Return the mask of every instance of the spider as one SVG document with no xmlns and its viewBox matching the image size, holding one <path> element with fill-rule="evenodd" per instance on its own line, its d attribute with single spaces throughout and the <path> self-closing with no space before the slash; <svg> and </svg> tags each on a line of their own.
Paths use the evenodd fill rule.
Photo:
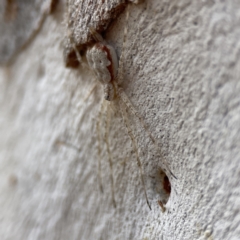
<svg viewBox="0 0 240 240">
<path fill-rule="evenodd" d="M 91 28 L 89 28 L 93 37 L 95 41 L 95 44 L 88 48 L 86 52 L 86 57 L 89 68 L 95 73 L 96 77 L 101 84 L 103 88 L 103 94 L 106 101 L 110 103 L 119 100 L 118 103 L 119 109 L 129 137 L 130 137 L 136 156 L 137 164 L 139 168 L 142 183 L 144 191 L 145 198 L 148 206 L 151 210 L 151 206 L 147 195 L 146 186 L 144 179 L 144 174 L 142 164 L 139 155 L 139 151 L 137 145 L 137 143 L 127 118 L 127 109 L 135 116 L 136 116 L 140 123 L 147 133 L 153 144 L 157 145 L 155 140 L 142 118 L 129 99 L 120 85 L 123 79 L 123 70 L 124 54 L 127 32 L 127 27 L 125 27 L 124 32 L 122 52 L 119 61 L 115 49 L 103 39 L 101 35 Z M 112 164 L 112 158 L 111 154 L 110 147 L 107 130 L 105 132 L 104 139 L 106 146 L 108 155 L 108 159 L 111 172 L 111 178 L 112 200 L 114 206 L 116 207 L 116 203 L 114 193 L 114 184 Z M 101 174 L 101 160 L 99 156 L 98 170 L 100 188 L 102 191 Z M 100 133 L 100 123 L 101 122 L 97 121 L 96 127 L 98 134 L 98 140 L 100 143 L 99 131 Z M 74 50 L 76 54 L 78 61 L 82 61 L 79 53 L 73 44 Z M 128 22 L 129 14 L 129 9 L 127 4 L 126 17 L 126 23 Z M 108 129 L 109 122 L 107 120 L 106 127 Z M 170 170 L 168 169 L 171 175 L 176 178 Z M 136 4 L 139 1 L 130 1 Z M 101 151 L 99 145 L 99 155 Z M 103 111 L 101 106 L 100 113 Z M 108 113 L 108 107 L 107 110 Z"/>
</svg>

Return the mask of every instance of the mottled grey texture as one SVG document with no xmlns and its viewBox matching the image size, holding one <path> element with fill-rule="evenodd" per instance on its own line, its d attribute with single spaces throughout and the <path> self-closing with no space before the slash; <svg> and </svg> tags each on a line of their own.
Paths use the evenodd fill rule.
<svg viewBox="0 0 240 240">
<path fill-rule="evenodd" d="M 128 0 L 95 1 L 91 0 L 66 0 L 66 8 L 67 8 L 64 22 L 68 29 L 65 33 L 64 42 L 64 60 L 66 66 L 74 68 L 79 67 L 79 63 L 77 57 L 75 53 L 76 49 L 79 51 L 83 51 L 88 45 L 94 42 L 94 38 L 92 35 L 93 31 L 100 33 L 104 32 L 108 28 L 111 23 L 124 9 Z"/>
<path fill-rule="evenodd" d="M 59 0 L 2 0 L 0 3 L 0 64 L 2 65 L 8 63 L 13 59 L 14 55 L 20 51 L 34 36 L 41 26 L 46 16 L 51 10 L 52 4 Z"/>
<path fill-rule="evenodd" d="M 100 132 L 103 136 L 105 131 L 106 103 L 103 108 L 102 120 L 99 120 L 99 111 L 103 96 L 100 84 L 88 99 L 83 101 L 96 82 L 93 74 L 87 67 L 76 70 L 66 69 L 63 62 L 61 41 L 65 31 L 61 23 L 63 19 L 63 10 L 48 18 L 38 36 L 9 68 L 2 68 L 0 72 L 0 173 L 1 239 L 147 239 L 187 240 L 192 239 L 225 239 L 238 240 L 240 235 L 240 190 L 239 186 L 240 174 L 239 164 L 240 158 L 240 59 L 240 2 L 236 0 L 224 1 L 201 1 L 179 0 L 167 1 L 149 0 L 142 4 L 131 6 L 123 70 L 124 76 L 122 86 L 158 142 L 158 149 L 153 145 L 136 117 L 130 114 L 128 118 L 139 146 L 148 196 L 153 210 L 149 210 L 145 200 L 134 151 L 119 112 L 119 106 L 112 104 L 110 112 L 112 117 L 108 135 L 113 157 L 114 189 L 117 206 L 115 210 L 112 205 L 109 163 L 104 140 L 99 141 L 102 152 L 102 180 L 104 192 L 100 193 L 97 173 L 98 163 L 98 147 L 96 122 L 100 121 Z M 164 214 L 157 203 L 161 196 L 157 190 L 160 184 L 156 175 L 159 167 L 164 168 L 169 167 L 178 179 L 174 179 L 167 171 L 172 187 L 172 191 Z M 122 49 L 123 32 L 126 25 L 124 14 L 115 22 L 106 36 L 106 40 L 116 48 L 119 55 Z M 79 149 L 55 143 L 65 140 Z"/>
</svg>

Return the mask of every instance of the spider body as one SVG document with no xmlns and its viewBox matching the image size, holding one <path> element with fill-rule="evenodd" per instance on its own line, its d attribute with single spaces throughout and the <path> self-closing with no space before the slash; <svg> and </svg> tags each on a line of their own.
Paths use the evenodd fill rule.
<svg viewBox="0 0 240 240">
<path fill-rule="evenodd" d="M 86 55 L 89 67 L 93 70 L 96 75 L 98 80 L 100 81 L 103 86 L 104 92 L 104 96 L 105 100 L 112 101 L 114 97 L 114 90 L 113 81 L 116 79 L 118 66 L 118 62 L 117 55 L 115 49 L 111 46 L 107 44 L 100 42 L 98 42 L 88 50 Z"/>
<path fill-rule="evenodd" d="M 123 55 L 122 53 L 120 60 L 120 66 L 118 69 L 118 60 L 116 52 L 114 48 L 105 42 L 101 35 L 91 29 L 93 37 L 96 41 L 94 45 L 87 50 L 86 56 L 89 66 L 93 71 L 95 73 L 98 80 L 103 86 L 104 94 L 104 99 L 110 102 L 114 100 L 114 96 L 115 98 L 121 101 L 117 101 L 121 115 L 129 136 L 133 144 L 133 145 L 137 160 L 137 163 L 140 169 L 141 175 L 141 179 L 144 187 L 144 191 L 147 203 L 151 210 L 146 191 L 145 182 L 144 182 L 142 165 L 140 160 L 136 141 L 129 124 L 127 117 L 127 108 L 137 117 L 146 129 L 147 129 L 141 118 L 138 113 L 133 106 L 122 88 L 119 86 L 118 82 L 121 78 L 123 73 L 123 69 L 121 64 Z M 112 158 L 109 143 L 108 136 L 109 120 L 109 116 L 105 125 L 106 129 L 104 139 L 106 143 L 109 160 L 108 158 L 111 171 L 112 193 L 113 205 L 116 206 L 113 188 L 114 188 L 114 183 L 112 171 Z M 99 127 L 96 128 L 99 129 Z"/>
</svg>

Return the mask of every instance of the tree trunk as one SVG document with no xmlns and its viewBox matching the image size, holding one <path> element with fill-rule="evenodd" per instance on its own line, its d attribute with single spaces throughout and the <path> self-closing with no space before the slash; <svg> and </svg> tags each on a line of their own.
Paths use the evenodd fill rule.
<svg viewBox="0 0 240 240">
<path fill-rule="evenodd" d="M 240 239 L 240 190 L 239 186 L 240 176 L 240 55 L 240 1 L 201 1 L 179 0 L 167 1 L 149 0 L 138 4 L 129 4 L 129 18 L 126 22 L 126 9 L 112 23 L 103 36 L 107 43 L 113 46 L 124 62 L 117 75 L 123 77 L 121 87 L 133 106 L 128 105 L 118 96 L 111 102 L 105 101 L 101 84 L 87 64 L 83 53 L 81 66 L 76 69 L 66 68 L 63 57 L 63 37 L 68 29 L 62 24 L 67 9 L 61 1 L 55 12 L 47 17 L 36 37 L 14 59 L 10 65 L 0 67 L 0 154 L 1 175 L 0 193 L 1 218 L 0 239 L 154 239 L 185 240 L 192 239 Z M 124 27 L 128 30 L 124 41 Z"/>
</svg>

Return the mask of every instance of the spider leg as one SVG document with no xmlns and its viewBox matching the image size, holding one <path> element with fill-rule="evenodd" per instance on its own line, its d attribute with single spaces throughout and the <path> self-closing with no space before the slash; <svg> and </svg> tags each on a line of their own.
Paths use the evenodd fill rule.
<svg viewBox="0 0 240 240">
<path fill-rule="evenodd" d="M 123 80 L 123 71 L 125 56 L 126 48 L 126 44 L 127 40 L 126 42 L 128 31 L 128 27 L 129 11 L 129 3 L 126 8 L 126 18 L 125 20 L 126 24 L 124 28 L 124 31 L 123 42 L 121 55 L 119 59 L 118 75 L 117 80 L 118 84 L 120 84 Z"/>
<path fill-rule="evenodd" d="M 109 105 L 111 103 L 107 101 L 104 101 L 107 105 L 107 117 L 105 119 L 105 129 L 104 140 L 106 144 L 108 156 L 108 160 L 110 168 L 110 173 L 111 185 L 112 199 L 113 205 L 116 209 L 116 204 L 114 190 L 114 186 L 113 171 L 112 154 L 110 150 L 109 139 L 109 133 L 110 117 Z"/>
<path fill-rule="evenodd" d="M 124 122 L 126 128 L 129 136 L 130 137 L 133 144 L 134 150 L 136 155 L 137 163 L 138 166 L 140 171 L 141 179 L 144 190 L 144 194 L 146 199 L 146 201 L 151 211 L 151 206 L 149 202 L 146 189 L 146 185 L 144 179 L 144 174 L 142 165 L 140 159 L 137 147 L 137 144 L 134 136 L 132 132 L 132 129 L 130 128 L 130 124 L 129 124 L 126 111 L 124 107 L 123 108 L 120 101 L 119 103 L 120 111 L 122 115 L 122 118 Z"/>
<path fill-rule="evenodd" d="M 98 84 L 99 83 L 95 83 L 93 87 L 91 89 L 83 100 L 83 103 L 89 98 L 96 88 Z"/>
<path fill-rule="evenodd" d="M 123 102 L 131 112 L 132 114 L 136 116 L 140 123 L 143 128 L 144 128 L 152 142 L 158 150 L 159 147 L 156 141 L 148 127 L 143 120 L 141 116 L 137 110 L 135 108 L 131 102 L 126 94 L 121 87 L 117 86 L 116 82 L 115 84 L 114 82 L 114 86 L 116 90 L 117 94 Z M 169 168 L 168 169 L 166 162 L 165 165 L 170 174 L 176 179 L 177 179 L 176 177 Z"/>
<path fill-rule="evenodd" d="M 104 102 L 102 102 L 99 112 L 98 117 L 98 119 L 96 123 L 96 127 L 98 144 L 98 175 L 100 191 L 103 192 L 102 178 L 101 169 L 101 161 L 102 155 L 101 157 L 102 153 L 101 148 L 100 142 L 101 144 L 100 124 L 101 117 L 102 117 Z"/>
</svg>

